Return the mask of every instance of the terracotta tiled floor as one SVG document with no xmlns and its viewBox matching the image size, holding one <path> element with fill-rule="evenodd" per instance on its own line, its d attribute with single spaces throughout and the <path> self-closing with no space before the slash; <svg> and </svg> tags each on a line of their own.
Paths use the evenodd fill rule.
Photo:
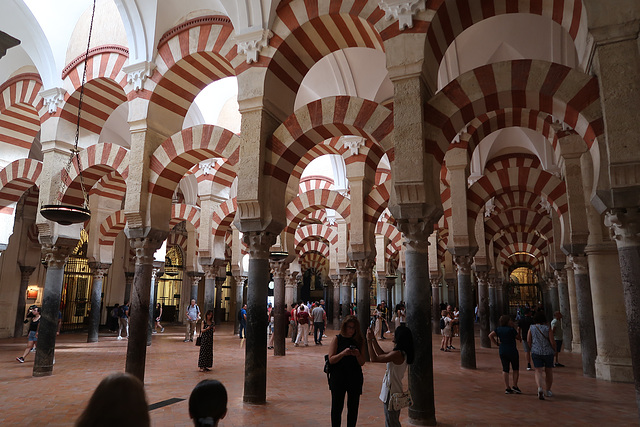
<svg viewBox="0 0 640 427">
<path fill-rule="evenodd" d="M 497 349 L 477 349 L 477 370 L 459 369 L 459 352 L 445 353 L 439 351 L 438 337 L 434 337 L 434 356 L 436 415 L 439 425 L 581 425 L 639 425 L 633 385 L 607 382 L 582 377 L 580 355 L 563 353 L 560 360 L 567 366 L 555 370 L 554 397 L 545 401 L 537 400 L 533 372 L 521 371 L 520 387 L 524 395 L 505 395 Z M 192 388 L 203 378 L 217 378 L 226 385 L 229 395 L 229 412 L 221 426 L 258 426 L 329 425 L 330 395 L 322 368 L 327 346 L 295 347 L 288 342 L 287 357 L 268 356 L 268 385 L 266 406 L 242 404 L 244 347 L 243 342 L 233 335 L 231 326 L 224 325 L 215 333 L 214 370 L 208 373 L 200 373 L 196 367 L 198 349 L 191 343 L 183 343 L 183 327 L 167 327 L 165 333 L 154 335 L 154 341 L 147 354 L 146 381 L 147 398 L 150 404 L 173 398 L 187 399 Z M 0 426 L 41 425 L 71 425 L 78 416 L 95 387 L 106 374 L 124 369 L 126 341 L 117 341 L 114 335 L 100 334 L 100 343 L 86 344 L 86 334 L 64 334 L 58 337 L 54 375 L 42 378 L 32 378 L 33 354 L 22 365 L 14 360 L 25 348 L 26 338 L 0 340 Z M 364 366 L 365 382 L 360 408 L 359 426 L 384 426 L 382 405 L 377 398 L 384 369 L 383 364 L 368 364 Z M 182 401 L 150 412 L 154 426 L 189 426 L 187 402 Z M 409 424 L 406 408 L 401 417 L 402 424 Z M 392 346 L 390 340 L 383 343 L 383 348 Z M 326 334 L 333 337 L 333 330 Z"/>
</svg>

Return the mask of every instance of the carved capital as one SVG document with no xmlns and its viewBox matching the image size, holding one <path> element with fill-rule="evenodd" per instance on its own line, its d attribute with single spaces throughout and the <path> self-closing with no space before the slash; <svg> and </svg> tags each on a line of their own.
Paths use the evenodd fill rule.
<svg viewBox="0 0 640 427">
<path fill-rule="evenodd" d="M 399 22 L 399 29 L 402 30 L 406 28 L 413 28 L 413 17 L 417 12 L 426 10 L 425 0 L 381 0 L 379 3 L 379 8 L 385 12 L 385 19 L 388 20 L 397 19 Z"/>
<path fill-rule="evenodd" d="M 47 108 L 50 114 L 55 114 L 58 107 L 62 105 L 64 101 L 64 96 L 67 91 L 63 88 L 54 87 L 50 89 L 42 90 L 39 94 L 42 99 L 44 104 Z"/>
<path fill-rule="evenodd" d="M 202 265 L 203 270 L 205 279 L 215 279 L 216 275 L 217 275 L 218 267 L 214 266 L 214 264 L 210 264 L 206 265 Z"/>
<path fill-rule="evenodd" d="M 605 213 L 604 223 L 609 229 L 611 238 L 616 242 L 618 249 L 629 247 L 635 247 L 640 246 L 640 210 L 637 208 L 628 208 L 626 209 L 613 209 Z"/>
<path fill-rule="evenodd" d="M 154 260 L 154 254 L 162 245 L 166 237 L 165 233 L 162 237 L 134 237 L 129 239 L 130 244 L 135 252 L 135 265 L 152 265 Z"/>
<path fill-rule="evenodd" d="M 585 275 L 589 274 L 587 257 L 584 255 L 569 255 L 569 259 L 573 266 L 574 272 L 576 274 L 581 274 Z"/>
<path fill-rule="evenodd" d="M 566 283 L 567 279 L 567 275 L 566 271 L 563 267 L 562 269 L 558 269 L 554 270 L 554 273 L 555 279 L 558 283 L 558 284 L 562 283 Z"/>
<path fill-rule="evenodd" d="M 354 260 L 355 267 L 357 272 L 357 278 L 364 278 L 371 281 L 372 275 L 372 270 L 375 264 L 374 259 L 368 258 L 363 258 L 365 259 Z"/>
<path fill-rule="evenodd" d="M 153 75 L 155 67 L 155 63 L 146 61 L 128 65 L 123 67 L 123 71 L 127 74 L 127 82 L 131 85 L 136 92 L 144 88 L 144 82 Z"/>
<path fill-rule="evenodd" d="M 549 275 L 546 282 L 549 289 L 556 288 L 558 287 L 558 284 L 556 280 L 554 275 Z"/>
<path fill-rule="evenodd" d="M 292 272 L 288 274 L 287 274 L 285 278 L 285 287 L 291 288 L 295 288 L 297 285 L 297 280 L 298 272 Z"/>
<path fill-rule="evenodd" d="M 359 136 L 350 135 L 346 136 L 342 136 L 341 139 L 344 148 L 348 148 L 351 155 L 357 155 L 359 152 L 359 148 L 365 146 L 365 138 Z"/>
<path fill-rule="evenodd" d="M 226 281 L 226 276 L 217 276 L 216 275 L 215 280 L 216 287 L 221 287 Z"/>
<path fill-rule="evenodd" d="M 109 268 L 110 268 L 111 264 L 106 263 L 90 262 L 88 264 L 92 272 L 93 276 L 93 280 L 100 280 L 104 279 L 104 276 L 106 276 Z"/>
<path fill-rule="evenodd" d="M 160 267 L 154 267 L 152 270 L 152 280 L 155 282 L 160 275 L 164 274 L 164 273 Z"/>
<path fill-rule="evenodd" d="M 289 263 L 283 260 L 279 261 L 270 260 L 270 265 L 274 280 L 276 278 L 281 279 L 285 278 L 287 274 L 287 270 L 289 267 Z"/>
<path fill-rule="evenodd" d="M 62 269 L 72 251 L 75 247 L 63 245 L 43 245 L 42 251 L 44 255 L 44 259 L 46 263 L 48 268 Z"/>
<path fill-rule="evenodd" d="M 384 282 L 385 284 L 387 289 L 392 289 L 395 285 L 396 281 L 396 277 L 386 277 L 384 278 Z"/>
<path fill-rule="evenodd" d="M 28 266 L 24 266 L 20 265 L 21 279 L 22 283 L 28 281 L 31 275 L 35 270 L 35 267 Z"/>
<path fill-rule="evenodd" d="M 472 256 L 468 255 L 457 255 L 453 257 L 453 260 L 456 265 L 458 269 L 458 274 L 466 275 L 470 275 L 471 270 L 470 269 L 472 261 Z"/>
<path fill-rule="evenodd" d="M 430 283 L 432 288 L 435 289 L 440 288 L 441 278 L 438 276 L 435 277 L 430 277 Z"/>
<path fill-rule="evenodd" d="M 250 258 L 257 259 L 269 259 L 270 255 L 270 247 L 275 244 L 277 236 L 271 232 L 261 231 L 259 232 L 251 232 L 243 233 L 243 242 L 248 246 Z"/>
<path fill-rule="evenodd" d="M 353 274 L 349 273 L 350 274 L 343 274 L 339 275 L 340 282 L 340 286 L 343 287 L 351 287 L 353 280 Z"/>
<path fill-rule="evenodd" d="M 242 34 L 235 35 L 235 39 L 237 46 L 237 53 L 246 55 L 246 63 L 250 64 L 250 63 L 258 61 L 259 54 L 261 50 L 269 45 L 269 40 L 274 34 L 268 29 L 249 32 Z"/>
<path fill-rule="evenodd" d="M 429 244 L 428 239 L 433 231 L 433 222 L 428 220 L 397 220 L 397 227 L 402 233 L 404 239 L 403 243 L 407 251 L 423 253 L 427 253 Z"/>
<path fill-rule="evenodd" d="M 481 284 L 485 286 L 486 286 L 488 282 L 488 278 L 489 274 L 488 271 L 475 271 L 475 275 L 477 279 L 479 285 Z"/>
</svg>

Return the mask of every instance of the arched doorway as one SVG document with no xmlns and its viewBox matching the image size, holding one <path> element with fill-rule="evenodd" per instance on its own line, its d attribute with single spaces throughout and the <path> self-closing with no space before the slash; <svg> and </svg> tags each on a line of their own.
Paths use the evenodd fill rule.
<svg viewBox="0 0 640 427">
<path fill-rule="evenodd" d="M 76 247 L 68 258 L 64 268 L 63 285 L 60 308 L 61 314 L 61 332 L 80 330 L 87 327 L 90 308 L 92 285 L 92 274 L 88 264 L 87 253 L 87 249 L 88 235 L 84 228 L 81 232 L 81 237 Z"/>
<path fill-rule="evenodd" d="M 180 307 L 181 294 L 183 279 L 183 254 L 181 249 L 178 245 L 174 245 L 166 252 L 165 261 L 164 274 L 158 278 L 157 294 L 156 301 L 162 305 L 163 309 L 163 313 L 162 317 L 164 321 L 174 322 L 178 321 L 178 307 Z"/>
</svg>

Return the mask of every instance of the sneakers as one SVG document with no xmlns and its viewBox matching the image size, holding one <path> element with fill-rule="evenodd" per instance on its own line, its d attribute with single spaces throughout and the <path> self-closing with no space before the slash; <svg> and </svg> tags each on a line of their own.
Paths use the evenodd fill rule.
<svg viewBox="0 0 640 427">
<path fill-rule="evenodd" d="M 509 388 L 508 388 L 506 389 L 505 390 L 505 394 L 513 394 L 515 393 L 513 389 Z"/>
<path fill-rule="evenodd" d="M 295 347 L 299 347 L 299 344 L 297 343 L 294 344 Z"/>
<path fill-rule="evenodd" d="M 448 346 L 447 349 L 452 350 L 456 348 L 453 346 Z"/>
<path fill-rule="evenodd" d="M 527 365 L 527 371 L 531 371 L 532 369 L 531 365 L 529 362 Z"/>
<path fill-rule="evenodd" d="M 553 397 L 553 394 L 551 390 L 548 390 L 546 394 L 548 398 L 549 397 Z"/>
<path fill-rule="evenodd" d="M 120 336 L 117 337 L 118 340 L 122 340 L 123 338 Z"/>
<path fill-rule="evenodd" d="M 512 388 L 513 392 L 515 392 L 517 394 L 522 394 L 522 392 L 517 386 L 513 386 Z"/>
<path fill-rule="evenodd" d="M 189 339 L 185 339 L 185 340 L 182 341 L 184 342 L 190 342 L 190 340 Z"/>
<path fill-rule="evenodd" d="M 556 363 L 555 362 L 554 367 L 563 367 L 566 366 L 560 363 Z"/>
<path fill-rule="evenodd" d="M 538 388 L 538 396 L 539 400 L 545 400 L 544 396 L 544 392 L 543 392 L 542 388 Z"/>
<path fill-rule="evenodd" d="M 163 333 L 165 329 L 166 328 L 162 327 L 160 332 Z"/>
<path fill-rule="evenodd" d="M 25 363 L 25 361 L 23 357 L 17 357 L 16 360 L 21 363 Z"/>
<path fill-rule="evenodd" d="M 445 351 L 445 349 L 444 348 L 440 348 L 440 351 Z"/>
</svg>

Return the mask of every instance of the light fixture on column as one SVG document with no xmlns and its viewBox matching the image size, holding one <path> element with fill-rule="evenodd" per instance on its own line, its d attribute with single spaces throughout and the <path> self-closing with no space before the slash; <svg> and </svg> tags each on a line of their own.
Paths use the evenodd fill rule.
<svg viewBox="0 0 640 427">
<path fill-rule="evenodd" d="M 96 1 L 94 0 L 90 24 L 86 53 L 85 53 L 83 74 L 80 88 L 74 145 L 67 163 L 65 166 L 65 173 L 61 178 L 60 186 L 58 194 L 58 203 L 41 206 L 40 213 L 44 218 L 62 225 L 69 225 L 77 223 L 85 222 L 90 219 L 91 215 L 88 205 L 88 198 L 86 193 L 80 160 L 78 145 L 80 126 L 81 114 L 83 102 L 84 88 L 86 80 L 87 61 L 88 61 L 91 37 L 94 18 Z M 66 204 L 61 203 L 64 189 L 65 179 L 69 177 L 69 172 L 75 159 L 79 173 L 79 180 L 83 198 L 83 202 L 82 206 Z"/>
<path fill-rule="evenodd" d="M 387 274 L 386 279 L 392 280 L 396 280 L 397 279 L 397 275 L 388 275 Z"/>
<path fill-rule="evenodd" d="M 272 251 L 274 252 L 270 252 L 270 257 L 269 255 L 270 260 L 275 261 L 281 261 L 287 258 L 289 254 L 285 251 Z"/>
</svg>

